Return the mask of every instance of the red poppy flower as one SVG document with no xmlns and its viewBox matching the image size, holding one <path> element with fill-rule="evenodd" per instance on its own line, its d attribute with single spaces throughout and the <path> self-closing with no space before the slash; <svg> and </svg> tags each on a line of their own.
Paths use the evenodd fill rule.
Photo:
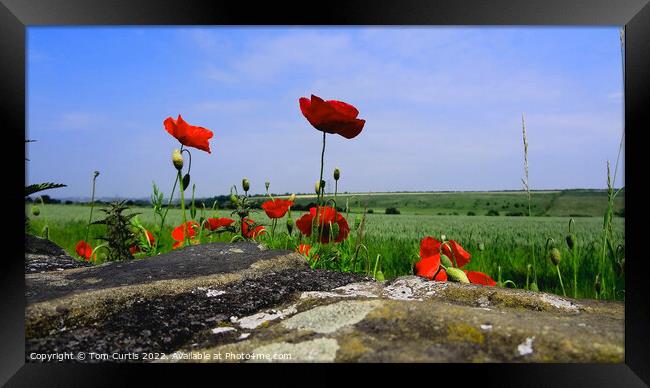
<svg viewBox="0 0 650 388">
<path fill-rule="evenodd" d="M 255 227 L 255 222 L 251 219 L 245 217 L 241 225 L 242 231 L 242 235 L 247 238 L 254 238 L 258 236 L 263 233 L 266 233 L 265 227 L 261 225 Z"/>
<path fill-rule="evenodd" d="M 468 271 L 464 270 L 470 283 L 483 285 L 488 286 L 495 286 L 497 283 L 488 275 L 481 272 L 475 271 Z"/>
<path fill-rule="evenodd" d="M 183 246 L 185 240 L 186 234 L 192 243 L 196 235 L 196 230 L 200 225 L 195 221 L 189 221 L 184 224 L 182 224 L 174 229 L 171 234 L 173 239 L 176 241 L 173 245 L 173 249 L 179 248 L 179 247 Z"/>
<path fill-rule="evenodd" d="M 297 249 L 297 252 L 305 256 L 308 256 L 311 248 L 311 245 L 305 244 L 300 244 Z"/>
<path fill-rule="evenodd" d="M 206 228 L 212 231 L 217 229 L 221 227 L 225 227 L 230 226 L 233 222 L 234 224 L 235 220 L 228 218 L 208 218 L 207 221 Z"/>
<path fill-rule="evenodd" d="M 78 256 L 85 259 L 87 261 L 91 260 L 93 248 L 90 244 L 82 240 L 77 243 L 77 244 L 75 249 Z"/>
<path fill-rule="evenodd" d="M 288 211 L 289 207 L 293 205 L 293 202 L 289 200 L 285 200 L 277 198 L 276 199 L 267 201 L 261 205 L 263 209 L 266 213 L 268 217 L 273 219 L 282 218 Z"/>
<path fill-rule="evenodd" d="M 356 137 L 362 130 L 366 120 L 356 118 L 360 112 L 353 106 L 344 102 L 333 100 L 326 101 L 312 94 L 310 99 L 303 97 L 299 99 L 300 107 L 303 114 L 313 127 L 321 131 L 333 134 L 338 134 L 348 139 Z"/>
<path fill-rule="evenodd" d="M 448 245 L 444 244 L 442 249 L 444 254 L 454 263 L 454 258 L 459 269 L 461 268 L 470 262 L 471 255 L 461 247 L 458 243 L 453 240 L 449 240 L 448 242 L 452 249 L 450 250 Z"/>
<path fill-rule="evenodd" d="M 155 242 L 155 239 L 153 235 L 150 231 L 146 230 L 146 234 L 149 241 L 150 246 L 153 246 Z M 133 254 L 137 253 L 141 251 L 140 247 L 137 243 L 129 248 L 131 254 Z"/>
<path fill-rule="evenodd" d="M 343 216 L 332 207 L 326 206 L 318 207 L 318 219 L 316 223 L 317 230 L 320 234 L 319 239 L 321 243 L 329 243 L 331 238 L 334 238 L 334 242 L 340 242 L 346 239 L 350 231 L 347 221 Z M 296 225 L 303 234 L 309 237 L 312 233 L 312 225 L 316 216 L 316 207 L 311 207 L 309 213 L 303 215 L 296 221 Z M 338 226 L 338 233 L 336 236 L 332 236 L 334 233 L 333 229 L 335 224 Z"/>
<path fill-rule="evenodd" d="M 163 123 L 166 130 L 169 133 L 179 141 L 182 145 L 199 149 L 211 153 L 209 143 L 209 139 L 213 137 L 213 132 L 208 129 L 198 126 L 191 125 L 184 121 L 180 114 L 179 115 L 176 121 L 171 117 L 166 118 Z"/>
<path fill-rule="evenodd" d="M 443 244 L 433 237 L 426 237 L 421 241 L 420 256 L 421 258 L 433 255 L 435 253 L 439 253 L 442 245 L 442 253 L 446 255 L 453 263 L 455 259 L 459 269 L 470 262 L 471 255 L 461 247 L 458 243 L 453 240 L 449 240 L 448 244 Z M 452 249 L 448 248 L 451 244 Z"/>
</svg>

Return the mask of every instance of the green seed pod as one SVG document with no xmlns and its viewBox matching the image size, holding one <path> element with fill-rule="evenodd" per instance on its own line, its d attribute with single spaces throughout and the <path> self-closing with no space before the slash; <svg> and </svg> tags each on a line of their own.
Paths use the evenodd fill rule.
<svg viewBox="0 0 650 388">
<path fill-rule="evenodd" d="M 334 171 L 333 176 L 336 181 L 338 181 L 340 177 L 340 172 L 339 168 L 335 168 Z"/>
<path fill-rule="evenodd" d="M 453 267 L 452 263 L 448 256 L 441 254 L 441 262 L 444 266 L 448 268 Z"/>
<path fill-rule="evenodd" d="M 289 217 L 290 218 L 287 218 L 286 224 L 287 230 L 289 235 L 292 235 L 293 227 L 294 227 L 294 223 L 293 219 Z"/>
<path fill-rule="evenodd" d="M 183 178 L 181 187 L 184 192 L 188 187 L 190 182 L 190 176 L 188 172 Z"/>
<path fill-rule="evenodd" d="M 358 229 L 360 227 L 361 221 L 361 217 L 362 216 L 358 215 L 355 217 L 354 224 L 355 229 Z"/>
<path fill-rule="evenodd" d="M 242 187 L 245 192 L 248 192 L 250 188 L 250 183 L 248 179 L 246 178 L 245 177 L 242 181 Z"/>
<path fill-rule="evenodd" d="M 602 285 L 601 286 L 600 274 L 598 274 L 595 279 L 594 288 L 597 294 L 600 294 Z"/>
<path fill-rule="evenodd" d="M 561 260 L 561 255 L 560 251 L 556 248 L 552 248 L 549 253 L 549 257 L 553 264 L 557 266 L 560 262 Z"/>
<path fill-rule="evenodd" d="M 452 267 L 448 267 L 446 271 L 447 272 L 447 276 L 450 281 L 458 282 L 466 284 L 470 283 L 466 275 L 461 269 Z"/>
<path fill-rule="evenodd" d="M 568 234 L 566 237 L 566 242 L 569 249 L 572 251 L 576 244 L 576 236 L 573 234 Z"/>
<path fill-rule="evenodd" d="M 531 292 L 532 291 L 538 292 L 539 290 L 536 282 L 532 282 L 530 285 Z"/>
<path fill-rule="evenodd" d="M 478 249 L 479 251 L 483 251 L 485 250 L 485 246 L 483 242 L 480 242 L 478 245 Z"/>
<path fill-rule="evenodd" d="M 31 211 L 32 215 L 37 216 L 41 215 L 40 214 L 40 208 L 37 206 L 32 206 Z"/>
<path fill-rule="evenodd" d="M 172 155 L 172 159 L 174 167 L 178 170 L 181 170 L 183 167 L 183 157 L 180 150 L 176 149 L 174 149 Z"/>
</svg>

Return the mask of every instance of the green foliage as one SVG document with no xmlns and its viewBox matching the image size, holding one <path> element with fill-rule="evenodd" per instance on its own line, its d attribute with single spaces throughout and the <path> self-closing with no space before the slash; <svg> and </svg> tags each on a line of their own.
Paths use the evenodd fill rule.
<svg viewBox="0 0 650 388">
<path fill-rule="evenodd" d="M 139 213 L 122 214 L 129 209 L 124 203 L 125 201 L 111 202 L 107 207 L 99 210 L 106 214 L 104 219 L 92 222 L 92 225 L 105 225 L 106 229 L 105 235 L 98 239 L 105 241 L 108 252 L 107 261 L 120 261 L 134 259 L 129 248 L 137 243 L 135 234 L 132 230 L 131 219 Z"/>
<path fill-rule="evenodd" d="M 390 207 L 385 209 L 385 214 L 400 214 L 400 212 L 397 208 L 393 207 Z"/>
<path fill-rule="evenodd" d="M 29 196 L 38 192 L 51 189 L 56 188 L 66 187 L 66 184 L 62 184 L 47 182 L 48 183 L 33 184 L 25 187 L 25 196 Z"/>
</svg>

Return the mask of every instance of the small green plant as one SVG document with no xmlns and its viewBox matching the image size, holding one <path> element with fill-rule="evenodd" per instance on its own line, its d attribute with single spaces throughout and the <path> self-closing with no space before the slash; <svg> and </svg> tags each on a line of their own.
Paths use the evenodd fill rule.
<svg viewBox="0 0 650 388">
<path fill-rule="evenodd" d="M 120 261 L 133 259 L 130 249 L 133 245 L 137 244 L 136 234 L 132 230 L 132 226 L 131 219 L 139 213 L 133 213 L 126 215 L 122 213 L 129 209 L 125 204 L 125 201 L 118 201 L 109 203 L 108 208 L 99 209 L 106 214 L 104 219 L 92 222 L 92 225 L 106 225 L 106 234 L 98 239 L 105 241 L 101 246 L 108 250 L 107 261 Z"/>
</svg>

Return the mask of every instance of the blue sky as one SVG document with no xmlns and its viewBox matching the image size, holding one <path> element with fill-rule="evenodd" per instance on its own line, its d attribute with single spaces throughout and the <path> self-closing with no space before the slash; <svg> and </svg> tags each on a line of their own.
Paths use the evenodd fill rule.
<svg viewBox="0 0 650 388">
<path fill-rule="evenodd" d="M 253 192 L 264 192 L 264 180 L 271 180 L 271 192 L 311 192 L 319 172 L 321 133 L 312 128 L 299 111 L 298 98 L 313 93 L 325 99 L 338 99 L 355 105 L 366 122 L 363 132 L 353 140 L 328 135 L 325 168 L 327 177 L 336 166 L 341 169 L 340 191 L 457 190 L 520 189 L 523 170 L 521 115 L 526 115 L 529 149 L 529 172 L 532 189 L 606 187 L 606 160 L 615 162 L 623 126 L 623 90 L 619 33 L 618 27 L 357 27 L 213 27 L 27 27 L 27 137 L 38 141 L 27 146 L 27 182 L 56 181 L 69 186 L 50 193 L 53 197 L 89 196 L 93 170 L 102 172 L 97 182 L 97 196 L 149 197 L 153 180 L 168 194 L 176 174 L 169 159 L 178 142 L 164 131 L 162 121 L 181 114 L 187 122 L 213 130 L 212 154 L 193 151 L 192 177 L 199 197 L 222 194 L 248 176 Z M 623 162 L 616 184 L 622 185 Z"/>
</svg>

